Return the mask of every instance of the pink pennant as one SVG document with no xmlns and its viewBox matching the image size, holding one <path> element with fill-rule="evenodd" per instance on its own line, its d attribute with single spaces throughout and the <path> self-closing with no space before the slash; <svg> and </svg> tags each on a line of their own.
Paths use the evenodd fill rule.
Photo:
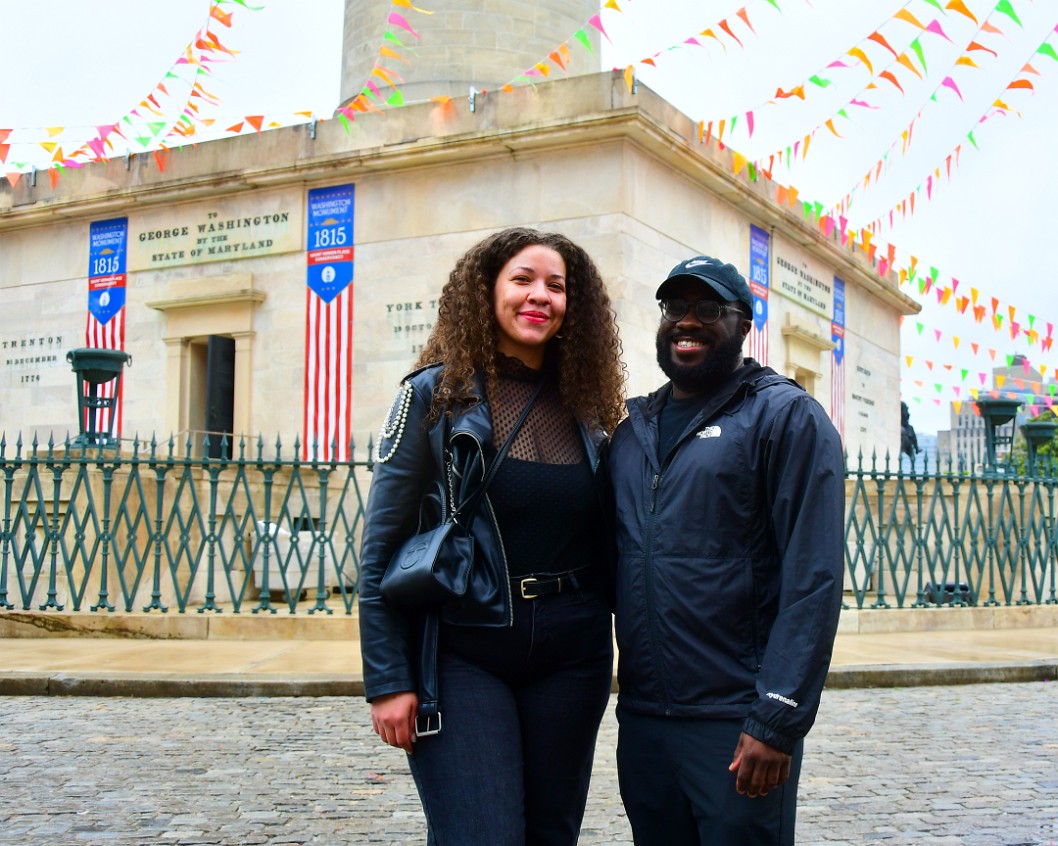
<svg viewBox="0 0 1058 846">
<path fill-rule="evenodd" d="M 606 32 L 601 21 L 600 15 L 597 14 L 589 19 L 588 23 L 596 29 L 612 44 L 612 41 Z"/>
<path fill-rule="evenodd" d="M 930 32 L 937 34 L 951 42 L 951 40 L 944 32 L 939 22 L 935 19 L 930 22 L 930 23 L 925 29 Z"/>
<path fill-rule="evenodd" d="M 754 115 L 752 111 L 750 111 L 745 114 L 747 124 L 749 137 L 752 138 L 755 123 L 754 120 Z"/>
<path fill-rule="evenodd" d="M 406 30 L 416 38 L 421 40 L 421 36 L 415 31 L 404 17 L 397 12 L 393 11 L 389 15 L 387 19 L 388 23 L 393 24 Z"/>
<path fill-rule="evenodd" d="M 963 100 L 962 94 L 954 80 L 949 76 L 944 78 L 941 84 L 953 90 L 958 96 L 961 101 Z"/>
</svg>

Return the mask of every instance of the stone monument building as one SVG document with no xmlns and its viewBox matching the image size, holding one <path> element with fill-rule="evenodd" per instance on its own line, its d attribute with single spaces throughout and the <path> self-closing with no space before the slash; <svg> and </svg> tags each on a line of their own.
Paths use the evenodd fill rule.
<svg viewBox="0 0 1058 846">
<path fill-rule="evenodd" d="M 734 262 L 753 282 L 758 310 L 750 346 L 759 359 L 801 382 L 834 416 L 850 453 L 899 449 L 899 319 L 919 306 L 835 232 L 828 235 L 797 206 L 778 205 L 774 183 L 734 170 L 732 152 L 700 137 L 697 124 L 644 85 L 628 86 L 623 74 L 587 67 L 597 52 L 579 51 L 567 77 L 503 91 L 503 84 L 546 56 L 598 10 L 594 3 L 547 0 L 445 0 L 433 4 L 435 15 L 415 19 L 422 41 L 401 85 L 406 105 L 357 115 L 347 129 L 336 119 L 173 149 L 163 160 L 146 153 L 66 171 L 53 186 L 47 177 L 0 183 L 0 431 L 60 439 L 77 428 L 74 380 L 64 356 L 73 347 L 119 345 L 133 357 L 124 377 L 118 420 L 121 437 L 221 432 L 305 442 L 307 454 L 344 459 L 349 438 L 362 445 L 382 421 L 396 388 L 430 331 L 441 286 L 458 255 L 485 235 L 505 226 L 528 225 L 562 232 L 591 252 L 606 279 L 618 313 L 631 394 L 652 390 L 663 379 L 654 361 L 655 287 L 674 264 L 699 252 Z M 363 83 L 389 2 L 348 0 L 342 97 L 349 100 Z"/>
</svg>

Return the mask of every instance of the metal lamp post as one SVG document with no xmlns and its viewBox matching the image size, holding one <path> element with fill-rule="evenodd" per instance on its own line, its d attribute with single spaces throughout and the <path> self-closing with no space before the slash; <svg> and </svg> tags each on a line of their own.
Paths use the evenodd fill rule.
<svg viewBox="0 0 1058 846">
<path fill-rule="evenodd" d="M 987 466 L 993 471 L 998 470 L 997 447 L 1001 445 L 1009 447 L 1013 439 L 1013 434 L 1008 435 L 1000 434 L 998 428 L 1014 419 L 1021 404 L 1019 400 L 1005 399 L 978 399 L 976 403 L 985 425 Z"/>
<path fill-rule="evenodd" d="M 98 348 L 81 348 L 68 351 L 66 358 L 76 375 L 79 433 L 72 445 L 83 448 L 91 446 L 118 447 L 120 441 L 113 436 L 114 412 L 120 391 L 121 379 L 124 366 L 131 365 L 131 355 L 123 351 Z M 103 388 L 113 381 L 113 390 L 105 393 Z M 100 426 L 101 418 L 105 418 L 105 427 Z"/>
<path fill-rule="evenodd" d="M 1025 438 L 1027 447 L 1027 460 L 1029 473 L 1035 473 L 1037 450 L 1052 440 L 1058 430 L 1058 422 L 1052 421 L 1028 421 L 1020 427 L 1022 433 Z"/>
</svg>

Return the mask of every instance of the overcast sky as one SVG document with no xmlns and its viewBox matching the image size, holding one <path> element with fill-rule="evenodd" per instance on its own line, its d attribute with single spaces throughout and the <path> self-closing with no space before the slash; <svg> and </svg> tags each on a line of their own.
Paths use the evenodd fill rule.
<svg viewBox="0 0 1058 846">
<path fill-rule="evenodd" d="M 1058 136 L 1058 61 L 1033 53 L 1058 24 L 1058 4 L 1052 0 L 999 0 L 1022 24 L 996 9 L 996 0 L 962 0 L 976 24 L 945 0 L 717 0 L 617 0 L 621 10 L 603 9 L 602 20 L 613 43 L 603 45 L 604 67 L 634 64 L 639 78 L 698 121 L 740 120 L 724 140 L 753 159 L 766 159 L 832 118 L 841 140 L 824 128 L 814 136 L 808 156 L 791 168 L 776 166 L 774 177 L 830 210 L 886 155 L 887 165 L 879 185 L 857 190 L 848 218 L 857 227 L 882 216 L 927 179 L 961 143 L 958 166 L 934 188 L 931 200 L 920 194 L 914 215 L 875 236 L 884 245 L 897 244 L 899 265 L 915 254 L 921 274 L 936 266 L 942 286 L 959 279 L 958 296 L 977 288 L 985 305 L 999 297 L 1005 325 L 1000 333 L 913 287 L 904 289 L 924 303 L 923 315 L 906 320 L 903 332 L 903 393 L 920 434 L 947 427 L 949 401 L 980 385 L 979 376 L 1010 354 L 1021 352 L 1053 374 L 1058 354 L 1010 337 L 1006 328 L 1009 305 L 1024 326 L 1031 313 L 1042 336 L 1058 319 L 1058 300 L 1048 282 L 1058 165 L 1053 154 Z M 54 140 L 60 144 L 91 137 L 90 127 L 114 123 L 154 89 L 207 18 L 208 0 L 106 0 L 90 5 L 80 0 L 48 0 L 46 16 L 38 4 L 0 0 L 0 30 L 7 36 L 0 57 L 0 129 L 13 129 L 8 144 L 28 135 L 48 140 L 44 127 L 66 127 Z M 215 65 L 206 88 L 220 103 L 202 108 L 223 127 L 255 113 L 280 123 L 295 122 L 299 110 L 329 117 L 339 100 L 342 0 L 260 0 L 258 12 L 226 3 L 234 26 L 209 25 L 226 46 L 241 52 L 230 62 Z M 848 51 L 861 48 L 878 73 L 888 66 L 905 92 L 884 81 L 869 89 L 870 74 Z M 825 89 L 808 83 L 804 97 L 767 104 L 778 88 L 790 90 L 814 75 L 830 83 Z M 878 30 L 897 53 L 907 53 L 922 80 L 867 37 Z M 1004 89 L 1029 59 L 1038 75 L 1025 74 L 1036 90 Z M 977 124 L 998 96 L 1012 111 Z M 918 113 L 909 152 L 902 155 L 899 135 Z M 971 51 L 977 67 L 954 64 L 972 40 L 985 49 Z M 922 25 L 943 31 L 920 32 L 911 22 L 891 19 L 901 8 Z M 29 157 L 12 151 L 0 172 Z M 918 34 L 926 69 L 909 44 Z M 746 135 L 748 110 L 754 113 L 754 137 Z M 34 154 L 42 167 L 47 158 L 40 147 Z M 978 29 L 986 20 L 1002 33 Z M 400 9 L 413 24 L 418 12 Z M 940 85 L 948 75 L 959 90 Z M 972 128 L 979 150 L 966 141 Z M 753 30 L 736 13 L 743 8 Z M 836 59 L 850 66 L 827 68 Z M 700 35 L 710 28 L 719 39 Z"/>
</svg>

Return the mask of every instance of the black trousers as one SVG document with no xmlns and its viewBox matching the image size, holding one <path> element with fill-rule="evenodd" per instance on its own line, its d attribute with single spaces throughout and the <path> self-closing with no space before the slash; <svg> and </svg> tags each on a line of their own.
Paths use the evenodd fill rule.
<svg viewBox="0 0 1058 846">
<path fill-rule="evenodd" d="M 419 738 L 409 761 L 428 822 L 428 846 L 576 846 L 585 807 L 598 727 L 610 697 L 613 657 L 610 609 L 601 593 L 574 592 L 532 600 L 514 599 L 514 626 L 501 629 L 442 626 L 439 656 L 439 689 L 443 727 L 439 735 Z"/>
<path fill-rule="evenodd" d="M 804 743 L 799 742 L 793 755 L 791 777 L 784 785 L 763 797 L 749 798 L 735 791 L 736 774 L 728 771 L 741 732 L 742 720 L 709 720 L 660 717 L 633 714 L 618 706 L 619 733 L 617 759 L 620 788 L 636 846 L 793 846 L 796 814 L 796 795 Z"/>
</svg>

